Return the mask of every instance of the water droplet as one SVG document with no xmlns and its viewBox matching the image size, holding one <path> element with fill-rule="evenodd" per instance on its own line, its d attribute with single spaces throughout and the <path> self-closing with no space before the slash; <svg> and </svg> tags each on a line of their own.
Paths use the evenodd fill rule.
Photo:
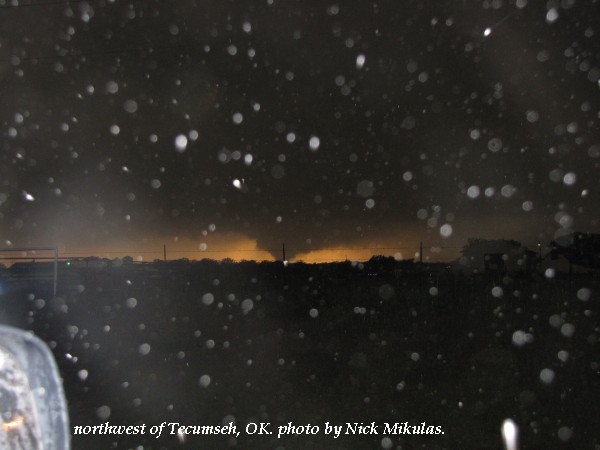
<svg viewBox="0 0 600 450">
<path fill-rule="evenodd" d="M 356 59 L 356 66 L 358 70 L 362 69 L 366 61 L 366 56 L 363 54 L 359 54 Z"/>
<path fill-rule="evenodd" d="M 387 300 L 391 299 L 394 295 L 395 292 L 393 286 L 389 284 L 383 284 L 379 289 L 379 295 L 382 299 Z"/>
<path fill-rule="evenodd" d="M 518 330 L 514 332 L 512 336 L 512 343 L 518 347 L 520 347 L 524 345 L 528 342 L 527 336 L 529 336 L 525 332 L 521 330 Z"/>
<path fill-rule="evenodd" d="M 497 137 L 493 138 L 488 141 L 488 149 L 493 152 L 497 152 L 502 149 L 503 144 L 501 139 Z"/>
<path fill-rule="evenodd" d="M 96 413 L 97 417 L 101 420 L 106 420 L 110 417 L 111 413 L 111 410 L 109 406 L 103 405 L 96 410 Z"/>
<path fill-rule="evenodd" d="M 548 368 L 544 368 L 540 373 L 539 377 L 540 379 L 543 383 L 548 385 L 552 383 L 555 377 L 555 374 L 553 370 Z"/>
<path fill-rule="evenodd" d="M 320 145 L 320 141 L 319 137 L 315 136 L 311 136 L 309 140 L 309 146 L 312 151 L 317 151 Z"/>
<path fill-rule="evenodd" d="M 237 112 L 235 113 L 234 113 L 232 118 L 233 122 L 237 125 L 241 124 L 243 121 L 243 116 L 241 113 Z"/>
<path fill-rule="evenodd" d="M 124 102 L 123 106 L 125 111 L 131 114 L 135 113 L 138 109 L 138 106 L 136 101 L 132 99 L 129 99 Z"/>
<path fill-rule="evenodd" d="M 552 327 L 556 328 L 560 327 L 563 322 L 563 320 L 560 315 L 556 314 L 553 314 L 549 319 L 549 323 Z"/>
<path fill-rule="evenodd" d="M 105 91 L 110 94 L 115 94 L 118 92 L 119 88 L 118 84 L 114 81 L 110 80 L 112 81 L 108 81 L 105 86 Z M 89 93 L 89 88 L 88 91 Z"/>
<path fill-rule="evenodd" d="M 577 296 L 579 300 L 584 301 L 588 301 L 590 298 L 591 294 L 591 290 L 588 288 L 580 288 L 577 292 Z"/>
<path fill-rule="evenodd" d="M 211 378 L 210 376 L 205 374 L 206 375 L 202 375 L 199 380 L 199 385 L 204 388 L 208 387 L 209 386 L 211 382 Z"/>
<path fill-rule="evenodd" d="M 571 338 L 575 332 L 575 325 L 574 325 L 570 323 L 566 323 L 561 326 L 561 334 L 567 338 Z"/>
<path fill-rule="evenodd" d="M 357 194 L 364 198 L 366 198 L 372 195 L 375 191 L 374 184 L 371 180 L 363 180 L 358 183 L 356 191 L 357 191 Z"/>
<path fill-rule="evenodd" d="M 445 224 L 440 227 L 440 235 L 447 238 L 451 236 L 453 232 L 453 227 L 449 224 Z"/>
<path fill-rule="evenodd" d="M 241 307 L 244 313 L 246 314 L 251 311 L 254 307 L 254 303 L 253 300 L 248 298 L 249 299 L 246 299 L 241 302 Z"/>
<path fill-rule="evenodd" d="M 566 441 L 570 440 L 573 434 L 573 429 L 569 427 L 565 426 L 564 426 L 560 428 L 559 429 L 557 435 L 562 442 L 566 442 Z"/>
<path fill-rule="evenodd" d="M 564 350 L 562 350 L 558 352 L 557 356 L 560 361 L 564 363 L 566 363 L 569 357 L 569 352 Z"/>
<path fill-rule="evenodd" d="M 567 186 L 571 186 L 575 184 L 576 182 L 576 174 L 572 172 L 568 172 L 570 173 L 566 173 L 563 178 L 563 183 Z"/>
<path fill-rule="evenodd" d="M 532 123 L 536 122 L 539 118 L 539 114 L 537 111 L 533 110 L 528 110 L 526 113 L 526 117 L 528 121 L 528 122 Z"/>
<path fill-rule="evenodd" d="M 181 153 L 185 151 L 188 143 L 188 138 L 183 134 L 179 134 L 175 139 L 175 146 L 177 151 Z"/>
<path fill-rule="evenodd" d="M 144 356 L 149 354 L 151 350 L 151 348 L 150 344 L 146 343 L 145 343 L 141 345 L 140 345 L 138 350 L 140 354 L 140 355 Z"/>
<path fill-rule="evenodd" d="M 497 286 L 494 286 L 492 290 L 492 295 L 497 298 L 499 298 L 503 297 L 503 290 L 501 287 Z"/>
<path fill-rule="evenodd" d="M 531 201 L 526 201 L 522 203 L 522 208 L 524 211 L 529 212 L 533 210 L 533 202 Z"/>
<path fill-rule="evenodd" d="M 384 450 L 389 450 L 393 448 L 393 441 L 388 437 L 384 437 L 381 441 L 381 448 Z"/>
<path fill-rule="evenodd" d="M 467 196 L 471 199 L 476 199 L 480 194 L 480 188 L 474 184 L 467 189 Z"/>
<path fill-rule="evenodd" d="M 208 306 L 212 304 L 214 301 L 214 297 L 212 293 L 205 293 L 202 297 L 202 301 L 204 305 Z"/>
<path fill-rule="evenodd" d="M 502 425 L 501 432 L 504 443 L 506 450 L 517 450 L 518 428 L 513 420 L 507 418 Z"/>
<path fill-rule="evenodd" d="M 547 12 L 546 16 L 546 20 L 549 24 L 553 23 L 559 18 L 559 14 L 557 9 L 556 8 L 552 8 Z"/>
</svg>

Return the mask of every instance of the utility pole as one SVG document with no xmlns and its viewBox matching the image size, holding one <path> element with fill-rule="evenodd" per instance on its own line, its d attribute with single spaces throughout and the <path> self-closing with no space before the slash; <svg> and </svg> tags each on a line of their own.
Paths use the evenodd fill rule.
<svg viewBox="0 0 600 450">
<path fill-rule="evenodd" d="M 165 243 L 163 246 L 163 257 L 165 263 L 167 259 L 167 254 L 166 245 Z"/>
<path fill-rule="evenodd" d="M 423 259 L 423 245 L 422 241 L 420 241 L 419 254 L 419 260 L 422 265 Z"/>
<path fill-rule="evenodd" d="M 285 247 L 285 242 L 284 244 L 283 242 L 282 247 L 283 263 L 285 264 L 287 260 L 286 258 Z"/>
<path fill-rule="evenodd" d="M 57 292 L 58 267 L 58 247 L 54 247 L 53 249 L 54 255 L 53 274 L 54 278 L 53 283 L 53 295 L 55 299 Z"/>
</svg>

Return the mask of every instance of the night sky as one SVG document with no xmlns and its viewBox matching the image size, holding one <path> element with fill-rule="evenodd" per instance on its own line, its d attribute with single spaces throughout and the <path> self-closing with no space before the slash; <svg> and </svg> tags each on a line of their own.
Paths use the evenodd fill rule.
<svg viewBox="0 0 600 450">
<path fill-rule="evenodd" d="M 430 259 L 454 257 L 458 248 L 470 237 L 518 239 L 531 247 L 572 231 L 599 232 L 600 100 L 600 6 L 597 1 L 349 1 L 337 3 L 308 0 L 165 0 L 23 1 L 0 0 L 0 121 L 2 128 L 0 167 L 0 246 L 60 245 L 61 254 L 102 254 L 117 250 L 148 259 L 161 257 L 164 242 L 174 257 L 268 259 L 278 255 L 284 241 L 290 259 L 317 260 L 387 254 L 412 259 L 421 240 Z"/>
</svg>

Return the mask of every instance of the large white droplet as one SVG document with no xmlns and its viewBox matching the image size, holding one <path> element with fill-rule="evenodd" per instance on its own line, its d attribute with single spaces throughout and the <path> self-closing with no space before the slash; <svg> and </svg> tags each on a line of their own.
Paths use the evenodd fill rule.
<svg viewBox="0 0 600 450">
<path fill-rule="evenodd" d="M 188 143 L 188 138 L 183 134 L 181 134 L 175 137 L 175 146 L 177 151 L 181 153 L 185 151 Z"/>
<path fill-rule="evenodd" d="M 366 56 L 363 54 L 359 54 L 356 59 L 356 66 L 358 70 L 362 69 L 366 61 Z"/>
<path fill-rule="evenodd" d="M 512 419 L 507 419 L 503 422 L 501 430 L 502 436 L 506 450 L 517 450 L 518 428 Z"/>
<path fill-rule="evenodd" d="M 472 199 L 476 199 L 480 194 L 480 188 L 474 184 L 467 189 L 467 196 Z"/>
<path fill-rule="evenodd" d="M 320 141 L 319 137 L 315 136 L 311 136 L 309 140 L 309 146 L 312 151 L 317 151 L 320 145 Z"/>
<path fill-rule="evenodd" d="M 559 17 L 559 14 L 557 10 L 558 9 L 552 8 L 547 12 L 546 16 L 546 20 L 548 23 L 552 23 L 556 21 Z"/>
<path fill-rule="evenodd" d="M 199 385 L 204 388 L 208 387 L 209 386 L 211 382 L 211 378 L 209 375 L 205 374 L 206 375 L 202 375 L 199 380 Z"/>
<path fill-rule="evenodd" d="M 238 125 L 242 123 L 243 119 L 243 115 L 241 113 L 237 112 L 235 114 L 234 112 L 232 119 L 234 123 Z"/>
<path fill-rule="evenodd" d="M 445 224 L 441 226 L 440 231 L 441 236 L 445 237 L 449 237 L 452 235 L 453 231 L 453 229 L 451 225 L 449 224 Z"/>
</svg>

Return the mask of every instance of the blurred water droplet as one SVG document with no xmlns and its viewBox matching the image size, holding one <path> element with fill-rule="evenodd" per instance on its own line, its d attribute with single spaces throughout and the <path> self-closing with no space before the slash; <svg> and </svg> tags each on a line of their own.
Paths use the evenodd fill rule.
<svg viewBox="0 0 600 450">
<path fill-rule="evenodd" d="M 554 381 L 555 376 L 555 372 L 551 369 L 547 368 L 543 368 L 545 369 L 542 369 L 539 375 L 540 380 L 545 384 L 549 385 L 550 384 Z"/>
<path fill-rule="evenodd" d="M 106 420 L 110 417 L 111 413 L 111 409 L 109 406 L 103 405 L 96 410 L 96 414 L 99 419 L 102 420 Z"/>
<path fill-rule="evenodd" d="M 151 350 L 151 346 L 147 343 L 146 343 L 139 345 L 139 350 L 140 355 L 144 356 L 149 354 Z"/>
</svg>

